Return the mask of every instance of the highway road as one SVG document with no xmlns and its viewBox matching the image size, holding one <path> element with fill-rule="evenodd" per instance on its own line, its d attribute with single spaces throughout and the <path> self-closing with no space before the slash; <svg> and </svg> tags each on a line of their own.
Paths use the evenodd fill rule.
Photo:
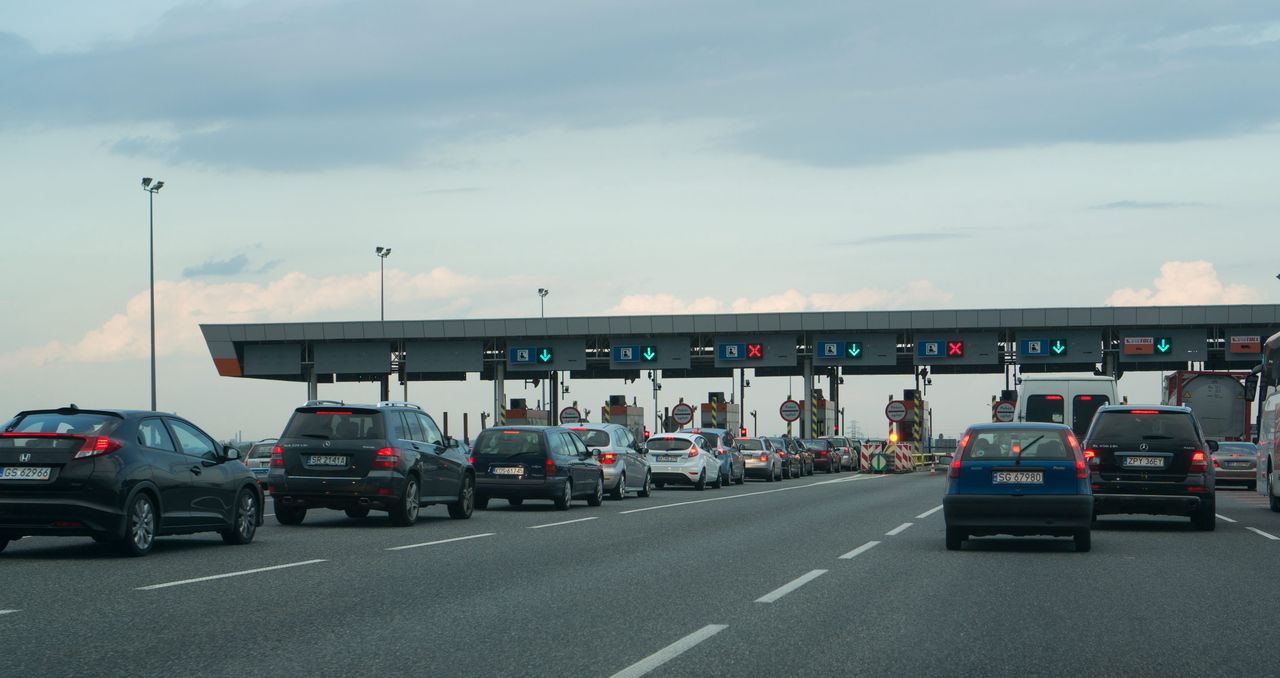
<svg viewBox="0 0 1280 678">
<path fill-rule="evenodd" d="M 146 559 L 119 558 L 86 539 L 28 538 L 15 543 L 0 557 L 0 633 L 5 675 L 364 675 L 423 673 L 484 676 L 931 675 L 1274 675 L 1273 611 L 1280 598 L 1275 574 L 1280 553 L 1280 518 L 1252 491 L 1219 491 L 1217 532 L 1193 532 L 1184 518 L 1108 517 L 1099 522 L 1091 553 L 1074 553 L 1069 539 L 990 538 L 969 542 L 961 553 L 943 550 L 942 476 L 845 474 L 698 492 L 678 489 L 561 512 L 537 501 L 515 509 L 500 501 L 467 521 L 449 520 L 443 507 L 431 507 L 414 528 L 392 528 L 382 513 L 359 522 L 336 512 L 313 512 L 302 527 L 280 527 L 271 518 L 248 547 L 224 546 L 217 536 L 162 538 Z"/>
</svg>

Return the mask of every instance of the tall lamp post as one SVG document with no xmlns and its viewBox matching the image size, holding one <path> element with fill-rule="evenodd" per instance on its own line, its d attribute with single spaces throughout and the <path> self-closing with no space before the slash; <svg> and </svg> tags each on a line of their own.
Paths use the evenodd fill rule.
<svg viewBox="0 0 1280 678">
<path fill-rule="evenodd" d="M 391 248 L 385 248 L 378 245 L 375 249 L 375 255 L 380 258 L 380 320 L 385 321 L 385 261 L 392 251 Z"/>
<path fill-rule="evenodd" d="M 150 407 L 153 412 L 157 407 L 156 365 L 155 328 L 154 259 L 154 196 L 164 185 L 163 181 L 155 181 L 150 177 L 144 177 L 141 181 L 142 188 L 149 194 L 149 274 L 150 308 Z"/>
<path fill-rule="evenodd" d="M 537 292 L 540 298 L 540 318 L 545 320 L 545 298 L 549 295 L 549 290 L 545 288 L 539 288 Z M 550 373 L 542 379 L 540 407 L 544 408 L 549 408 L 546 399 L 546 381 Z M 545 335 L 545 327 L 544 332 Z"/>
</svg>

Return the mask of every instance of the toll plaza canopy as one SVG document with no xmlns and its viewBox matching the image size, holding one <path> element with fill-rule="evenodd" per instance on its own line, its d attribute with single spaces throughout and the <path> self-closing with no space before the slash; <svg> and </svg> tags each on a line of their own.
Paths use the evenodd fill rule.
<svg viewBox="0 0 1280 678">
<path fill-rule="evenodd" d="M 761 376 L 828 374 L 910 374 L 925 366 L 933 373 L 999 373 L 1016 364 L 1021 372 L 1095 372 L 1118 375 L 1127 370 L 1176 370 L 1198 364 L 1205 369 L 1249 368 L 1260 361 L 1261 342 L 1280 329 L 1280 305 L 1220 305 L 777 313 L 278 323 L 200 325 L 218 372 L 222 376 L 326 383 L 380 379 L 397 372 L 403 381 L 458 380 L 476 372 L 486 379 L 504 379 L 508 373 L 570 372 L 576 378 L 634 378 L 645 370 L 660 370 L 664 377 L 722 377 L 746 367 Z"/>
</svg>

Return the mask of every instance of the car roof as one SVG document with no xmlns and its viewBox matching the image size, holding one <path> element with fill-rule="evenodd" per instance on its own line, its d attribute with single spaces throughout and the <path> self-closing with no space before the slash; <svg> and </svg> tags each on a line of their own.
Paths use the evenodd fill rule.
<svg viewBox="0 0 1280 678">
<path fill-rule="evenodd" d="M 999 423 L 982 423 L 974 424 L 969 427 L 970 431 L 1028 430 L 1061 431 L 1072 431 L 1071 427 L 1063 424 L 1036 422 L 1001 422 Z"/>
<path fill-rule="evenodd" d="M 553 431 L 568 431 L 564 428 L 559 426 L 519 425 L 500 425 L 486 428 L 482 433 L 485 431 L 502 430 L 511 430 L 532 432 Z"/>
<path fill-rule="evenodd" d="M 1168 405 L 1125 404 L 1122 405 L 1107 405 L 1099 408 L 1097 412 L 1119 412 L 1137 410 L 1145 410 L 1169 413 L 1179 413 L 1192 414 L 1191 408 L 1186 406 Z"/>
<path fill-rule="evenodd" d="M 680 431 L 679 432 L 675 432 L 656 434 L 650 436 L 649 440 L 669 439 L 674 438 L 691 440 L 695 437 L 701 435 L 690 432 Z"/>
<path fill-rule="evenodd" d="M 580 430 L 585 429 L 603 430 L 611 428 L 626 428 L 620 424 L 608 423 L 601 423 L 581 422 L 583 423 L 571 424 L 562 424 L 561 427 L 572 430 L 576 429 Z"/>
</svg>

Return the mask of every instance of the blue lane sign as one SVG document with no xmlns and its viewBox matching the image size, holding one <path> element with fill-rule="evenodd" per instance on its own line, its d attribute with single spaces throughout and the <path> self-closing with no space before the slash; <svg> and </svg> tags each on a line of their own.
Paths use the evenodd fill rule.
<svg viewBox="0 0 1280 678">
<path fill-rule="evenodd" d="M 537 354 L 535 349 L 530 347 L 509 348 L 509 362 L 512 364 L 534 364 Z"/>
<path fill-rule="evenodd" d="M 1033 357 L 1048 356 L 1050 343 L 1047 339 L 1024 339 L 1019 341 L 1019 354 L 1023 356 Z"/>
<path fill-rule="evenodd" d="M 738 344 L 718 344 L 717 349 L 718 358 L 721 360 L 745 360 L 747 353 L 746 344 Z"/>
<path fill-rule="evenodd" d="M 921 341 L 916 344 L 917 357 L 924 358 L 940 358 L 946 355 L 942 341 Z"/>
<path fill-rule="evenodd" d="M 843 346 L 841 342 L 819 342 L 816 348 L 816 354 L 818 358 L 833 359 L 843 357 Z"/>
<path fill-rule="evenodd" d="M 612 350 L 613 361 L 621 363 L 626 362 L 639 362 L 641 358 L 641 351 L 639 346 L 614 346 Z"/>
</svg>

